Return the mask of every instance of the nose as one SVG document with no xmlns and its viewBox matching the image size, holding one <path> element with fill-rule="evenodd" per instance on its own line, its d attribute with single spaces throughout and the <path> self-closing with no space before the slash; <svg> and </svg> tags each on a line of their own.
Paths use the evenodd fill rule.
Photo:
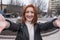
<svg viewBox="0 0 60 40">
<path fill-rule="evenodd" d="M 31 12 L 29 12 L 29 15 L 31 15 Z"/>
</svg>

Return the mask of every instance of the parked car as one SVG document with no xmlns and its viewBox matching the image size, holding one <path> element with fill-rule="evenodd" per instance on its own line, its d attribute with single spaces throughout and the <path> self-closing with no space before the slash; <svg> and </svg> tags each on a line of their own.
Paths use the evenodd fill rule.
<svg viewBox="0 0 60 40">
<path fill-rule="evenodd" d="M 5 13 L 4 16 L 6 18 L 14 18 L 19 17 L 17 15 L 10 13 Z"/>
</svg>

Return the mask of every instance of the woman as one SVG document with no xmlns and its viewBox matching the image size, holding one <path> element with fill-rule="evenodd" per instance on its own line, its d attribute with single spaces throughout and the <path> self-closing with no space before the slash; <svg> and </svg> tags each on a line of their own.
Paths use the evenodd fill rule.
<svg viewBox="0 0 60 40">
<path fill-rule="evenodd" d="M 16 40 L 42 40 L 42 38 L 40 34 L 41 29 L 42 30 L 45 31 L 54 27 L 57 27 L 55 28 L 60 27 L 59 23 L 60 25 L 60 20 L 59 22 L 60 18 L 59 16 L 57 19 L 56 19 L 50 22 L 42 23 L 44 24 L 40 23 L 37 23 L 37 12 L 36 7 L 31 4 L 26 6 L 25 5 L 23 12 L 22 18 L 22 22 L 18 24 L 16 24 L 8 20 L 6 20 L 2 18 L 2 20 L 0 17 L 0 23 L 2 23 L 0 26 L 0 32 L 5 29 L 7 28 L 8 30 L 17 31 L 17 35 Z"/>
</svg>

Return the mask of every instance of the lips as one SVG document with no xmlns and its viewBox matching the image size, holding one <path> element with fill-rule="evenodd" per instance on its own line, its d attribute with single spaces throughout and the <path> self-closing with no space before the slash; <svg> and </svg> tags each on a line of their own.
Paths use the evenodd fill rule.
<svg viewBox="0 0 60 40">
<path fill-rule="evenodd" d="M 34 17 L 32 16 L 25 16 L 30 19 Z"/>
</svg>

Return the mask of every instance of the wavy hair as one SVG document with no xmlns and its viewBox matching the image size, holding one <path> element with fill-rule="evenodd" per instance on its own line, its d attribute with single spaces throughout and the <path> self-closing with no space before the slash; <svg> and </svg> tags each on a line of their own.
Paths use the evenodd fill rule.
<svg viewBox="0 0 60 40">
<path fill-rule="evenodd" d="M 34 11 L 34 17 L 32 21 L 30 22 L 34 24 L 37 22 L 37 13 L 38 13 L 37 9 L 34 5 L 30 4 L 23 7 L 23 9 L 22 19 L 22 23 L 25 23 L 26 19 L 25 16 L 26 10 L 27 8 L 32 7 Z"/>
</svg>

